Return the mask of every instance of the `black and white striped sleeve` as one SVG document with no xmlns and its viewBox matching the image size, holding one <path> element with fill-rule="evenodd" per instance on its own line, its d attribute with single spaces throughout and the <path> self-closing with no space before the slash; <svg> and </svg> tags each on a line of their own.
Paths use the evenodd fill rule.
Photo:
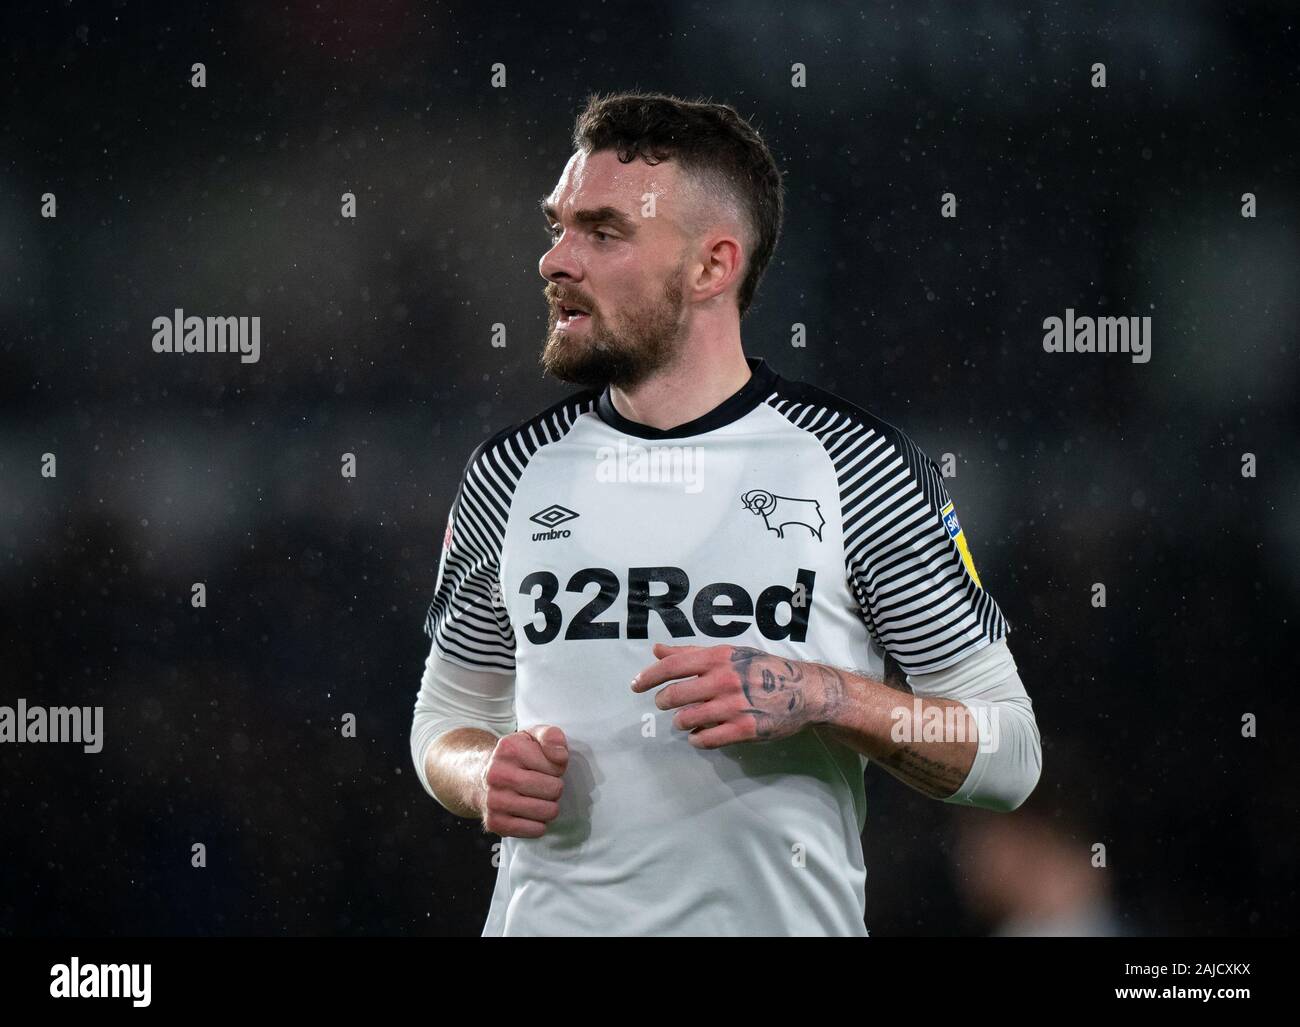
<svg viewBox="0 0 1300 1027">
<path fill-rule="evenodd" d="M 1007 635 L 1011 629 L 996 602 L 983 588 L 939 469 L 902 431 L 875 418 L 840 438 L 832 453 L 839 472 L 847 578 L 872 637 L 909 674 L 931 673 L 953 665 Z"/>
<path fill-rule="evenodd" d="M 469 459 L 449 515 L 434 594 L 425 619 L 425 630 L 439 653 L 452 662 L 474 671 L 513 673 L 515 666 L 515 638 L 500 592 L 500 564 L 513 489 L 519 473 L 507 449 L 496 436 L 480 445 Z"/>
<path fill-rule="evenodd" d="M 458 727 L 475 727 L 503 737 L 516 729 L 514 705 L 515 638 L 500 592 L 500 561 L 514 476 L 509 466 L 507 453 L 491 438 L 476 449 L 468 462 L 448 518 L 434 594 L 424 627 L 432 642 L 414 709 L 410 745 L 418 777 L 429 795 L 434 794 L 425 774 L 424 759 L 430 745 L 444 733 Z"/>
<path fill-rule="evenodd" d="M 1010 628 L 996 602 L 983 588 L 939 469 L 904 432 L 841 397 L 805 383 L 782 381 L 767 401 L 795 426 L 818 438 L 833 466 L 840 500 L 846 580 L 872 640 L 908 674 L 932 673 L 950 666 L 1009 634 Z"/>
</svg>

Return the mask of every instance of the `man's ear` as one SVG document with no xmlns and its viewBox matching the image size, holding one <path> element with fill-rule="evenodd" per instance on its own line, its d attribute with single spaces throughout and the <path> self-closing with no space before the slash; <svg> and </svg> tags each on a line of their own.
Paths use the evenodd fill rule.
<svg viewBox="0 0 1300 1027">
<path fill-rule="evenodd" d="M 744 273 L 744 254 L 740 244 L 729 236 L 723 236 L 714 241 L 710 254 L 714 264 L 720 264 L 725 261 L 734 269 L 729 284 L 724 288 L 728 288 L 733 284 L 739 283 Z"/>
<path fill-rule="evenodd" d="M 686 260 L 691 267 L 698 262 L 699 270 L 692 278 L 687 287 L 692 290 L 707 289 L 718 295 L 741 280 L 744 272 L 743 265 L 744 255 L 738 243 L 721 231 L 699 241 L 699 248 Z M 736 269 L 728 284 L 718 287 L 715 278 L 721 271 L 725 260 L 732 260 Z"/>
</svg>

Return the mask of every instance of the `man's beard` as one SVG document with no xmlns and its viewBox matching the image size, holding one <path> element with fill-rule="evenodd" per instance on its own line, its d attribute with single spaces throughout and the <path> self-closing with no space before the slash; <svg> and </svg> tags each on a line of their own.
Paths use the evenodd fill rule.
<svg viewBox="0 0 1300 1027">
<path fill-rule="evenodd" d="M 601 388 L 608 385 L 622 389 L 634 388 L 655 372 L 670 364 L 677 354 L 682 333 L 681 315 L 683 306 L 680 267 L 666 278 L 660 303 L 641 308 L 624 317 L 616 327 L 607 326 L 595 313 L 589 314 L 589 324 L 581 335 L 555 331 L 560 314 L 553 303 L 549 314 L 547 340 L 541 355 L 541 363 L 546 372 L 564 381 L 581 386 Z"/>
</svg>

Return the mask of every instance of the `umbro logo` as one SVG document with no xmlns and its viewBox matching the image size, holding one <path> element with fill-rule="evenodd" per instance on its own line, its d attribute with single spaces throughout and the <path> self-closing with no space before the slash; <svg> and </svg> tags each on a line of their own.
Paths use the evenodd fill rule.
<svg viewBox="0 0 1300 1027">
<path fill-rule="evenodd" d="M 568 529 L 556 530 L 558 526 L 579 517 L 578 513 L 558 504 L 553 504 L 532 515 L 530 520 L 550 530 L 532 534 L 532 540 L 537 541 L 550 540 L 569 537 L 571 533 Z"/>
<path fill-rule="evenodd" d="M 544 527 L 553 528 L 570 520 L 577 518 L 579 514 L 559 504 L 553 504 L 531 516 L 530 520 Z"/>
</svg>

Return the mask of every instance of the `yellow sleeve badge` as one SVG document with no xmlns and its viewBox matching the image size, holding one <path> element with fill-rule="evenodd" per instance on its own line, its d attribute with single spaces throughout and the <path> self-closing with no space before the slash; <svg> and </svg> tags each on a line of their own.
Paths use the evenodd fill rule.
<svg viewBox="0 0 1300 1027">
<path fill-rule="evenodd" d="M 951 539 L 957 544 L 963 563 L 968 573 L 978 587 L 983 589 L 978 575 L 965 536 L 956 516 L 954 503 L 950 500 L 942 509 L 941 516 Z"/>
</svg>

